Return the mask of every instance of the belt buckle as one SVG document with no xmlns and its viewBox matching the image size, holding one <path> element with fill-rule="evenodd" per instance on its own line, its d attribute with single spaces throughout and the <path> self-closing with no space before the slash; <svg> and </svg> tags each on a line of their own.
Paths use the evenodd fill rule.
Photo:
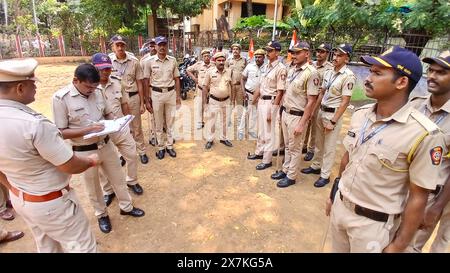
<svg viewBox="0 0 450 273">
<path fill-rule="evenodd" d="M 162 93 L 167 93 L 168 92 L 168 88 L 162 88 L 161 87 Z"/>
</svg>

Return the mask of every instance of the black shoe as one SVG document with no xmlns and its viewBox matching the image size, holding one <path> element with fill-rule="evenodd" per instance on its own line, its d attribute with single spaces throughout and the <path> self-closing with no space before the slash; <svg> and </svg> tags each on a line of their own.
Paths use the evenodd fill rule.
<svg viewBox="0 0 450 273">
<path fill-rule="evenodd" d="M 213 141 L 208 141 L 205 145 L 205 149 L 211 149 L 211 148 L 213 145 Z"/>
<path fill-rule="evenodd" d="M 126 212 L 122 210 L 120 210 L 120 214 L 123 215 L 127 215 L 135 217 L 141 217 L 145 215 L 145 212 L 142 210 L 138 208 L 134 207 L 133 208 L 131 211 L 127 212 Z"/>
<path fill-rule="evenodd" d="M 286 173 L 285 173 L 282 171 L 277 171 L 271 175 L 271 179 L 277 180 L 282 179 L 286 177 Z"/>
<path fill-rule="evenodd" d="M 168 149 L 166 148 L 167 153 L 172 157 L 176 157 L 176 153 L 174 149 Z"/>
<path fill-rule="evenodd" d="M 318 170 L 311 168 L 313 167 L 309 167 L 307 168 L 301 169 L 301 172 L 305 174 L 319 174 L 321 173 L 321 169 L 316 169 Z"/>
<path fill-rule="evenodd" d="M 256 166 L 256 170 L 263 170 L 272 166 L 272 163 L 267 163 L 269 164 L 263 163 L 261 163 Z"/>
<path fill-rule="evenodd" d="M 302 154 L 304 154 L 308 152 L 307 148 L 303 148 L 302 150 Z"/>
<path fill-rule="evenodd" d="M 155 147 L 156 145 L 156 139 L 155 138 L 151 138 L 153 139 L 149 140 L 149 144 Z"/>
<path fill-rule="evenodd" d="M 112 203 L 112 202 L 115 196 L 116 196 L 114 192 L 108 195 L 104 195 L 104 201 L 107 207 L 108 206 Z"/>
<path fill-rule="evenodd" d="M 288 178 L 289 177 L 286 177 L 277 182 L 277 187 L 283 188 L 285 187 L 289 187 L 290 185 L 294 185 L 296 181 Z"/>
<path fill-rule="evenodd" d="M 156 153 L 156 157 L 160 160 L 162 160 L 164 158 L 165 154 L 165 150 L 161 150 L 157 152 Z"/>
<path fill-rule="evenodd" d="M 263 159 L 263 155 L 252 154 L 248 154 L 247 159 L 251 160 L 262 159 Z"/>
<path fill-rule="evenodd" d="M 314 183 L 314 186 L 320 188 L 320 187 L 324 187 L 326 185 L 330 182 L 329 178 L 326 179 L 321 177 Z"/>
<path fill-rule="evenodd" d="M 134 184 L 136 185 L 127 185 L 134 193 L 138 195 L 142 195 L 143 193 L 143 188 L 138 184 Z"/>
<path fill-rule="evenodd" d="M 144 155 L 140 155 L 140 160 L 142 164 L 147 164 L 148 162 L 148 158 L 146 154 L 142 154 Z"/>
<path fill-rule="evenodd" d="M 308 151 L 304 157 L 304 161 L 310 161 L 312 160 L 314 156 L 314 152 Z"/>
<path fill-rule="evenodd" d="M 106 216 L 98 218 L 99 227 L 102 232 L 105 233 L 109 233 L 112 229 L 111 223 L 109 217 L 110 216 Z"/>
<path fill-rule="evenodd" d="M 126 164 L 126 160 L 122 157 L 124 156 L 120 156 L 121 165 L 122 167 Z"/>
<path fill-rule="evenodd" d="M 224 145 L 229 147 L 233 147 L 232 143 L 228 140 L 220 140 L 220 143 L 224 144 Z"/>
<path fill-rule="evenodd" d="M 285 149 L 280 149 L 279 154 L 280 155 L 285 155 Z M 273 150 L 272 156 L 278 156 L 277 150 L 275 150 L 274 152 Z"/>
</svg>

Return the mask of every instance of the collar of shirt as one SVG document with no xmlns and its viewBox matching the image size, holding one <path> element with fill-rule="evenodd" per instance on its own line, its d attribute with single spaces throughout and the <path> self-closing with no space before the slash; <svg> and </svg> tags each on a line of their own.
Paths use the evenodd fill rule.
<svg viewBox="0 0 450 273">
<path fill-rule="evenodd" d="M 99 83 L 99 86 L 98 84 L 97 89 L 101 91 L 101 90 L 105 90 L 111 85 L 112 85 L 111 79 L 109 77 L 108 81 L 104 87 Z"/>
<path fill-rule="evenodd" d="M 164 61 L 169 60 L 168 55 L 166 55 L 162 61 L 159 57 L 159 56 L 156 57 L 156 61 L 162 62 L 166 62 Z"/>
<path fill-rule="evenodd" d="M 407 103 L 401 108 L 392 115 L 389 117 L 379 120 L 378 121 L 386 122 L 393 119 L 394 120 L 400 123 L 406 123 L 411 112 L 413 108 Z M 369 119 L 373 122 L 377 121 L 376 118 L 376 113 L 375 111 L 378 104 L 374 104 L 370 109 L 372 110 L 369 113 Z"/>
<path fill-rule="evenodd" d="M 329 61 L 325 61 L 322 65 L 319 66 L 317 63 L 317 61 L 315 61 L 314 64 L 316 67 L 317 68 L 321 68 L 332 65 Z"/>
<path fill-rule="evenodd" d="M 234 55 L 231 59 L 231 60 L 236 61 L 238 61 L 242 59 L 242 56 L 239 55 L 239 58 L 235 59 L 237 58 L 234 58 Z"/>
<path fill-rule="evenodd" d="M 70 87 L 70 89 L 69 94 L 73 97 L 78 95 L 82 96 L 82 97 L 87 99 L 89 97 L 84 95 L 74 86 L 73 82 Z"/>
<path fill-rule="evenodd" d="M 337 73 L 341 74 L 344 73 L 347 68 L 347 65 L 344 65 Z"/>
<path fill-rule="evenodd" d="M 226 68 L 225 70 L 224 68 L 222 72 L 219 71 L 217 67 L 213 70 L 213 71 L 220 74 L 224 74 L 226 72 Z"/>
<path fill-rule="evenodd" d="M 35 111 L 24 104 L 13 100 L 5 99 L 0 99 L 0 106 L 7 106 L 22 109 L 24 109 L 28 111 L 35 112 Z"/>
<path fill-rule="evenodd" d="M 297 65 L 295 69 L 297 70 L 295 71 L 304 70 L 307 68 L 308 64 L 308 62 L 307 62 L 304 64 L 299 68 L 298 69 Z"/>
<path fill-rule="evenodd" d="M 209 64 L 207 64 L 203 61 L 202 60 L 201 65 L 207 68 L 211 67 L 213 65 L 211 61 Z"/>
<path fill-rule="evenodd" d="M 271 63 L 270 62 L 266 65 L 270 68 L 272 68 L 276 66 L 280 61 L 279 60 L 275 60 L 275 61 Z"/>
<path fill-rule="evenodd" d="M 435 110 L 431 105 L 431 95 L 427 98 L 426 102 L 426 106 L 428 110 L 431 114 L 436 113 L 442 111 L 449 113 L 450 113 L 450 100 L 449 100 L 442 106 L 439 109 Z"/>
<path fill-rule="evenodd" d="M 129 55 L 127 52 L 126 55 L 124 59 L 120 59 L 120 61 L 117 57 L 116 54 L 113 54 L 111 58 L 112 63 L 113 62 L 124 63 L 128 61 L 129 60 L 131 60 Z"/>
</svg>

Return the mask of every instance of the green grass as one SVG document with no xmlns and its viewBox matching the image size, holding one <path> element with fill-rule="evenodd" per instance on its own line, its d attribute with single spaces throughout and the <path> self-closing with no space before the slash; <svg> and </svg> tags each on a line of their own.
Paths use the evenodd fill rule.
<svg viewBox="0 0 450 273">
<path fill-rule="evenodd" d="M 357 86 L 353 92 L 352 96 L 351 101 L 360 101 L 367 100 L 368 98 L 365 94 L 365 93 L 362 87 Z"/>
</svg>

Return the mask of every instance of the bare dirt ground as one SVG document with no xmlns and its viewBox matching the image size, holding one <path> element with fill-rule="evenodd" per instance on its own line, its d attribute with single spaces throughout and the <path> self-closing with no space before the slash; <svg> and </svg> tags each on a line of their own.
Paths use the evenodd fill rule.
<svg viewBox="0 0 450 273">
<path fill-rule="evenodd" d="M 139 182 L 144 188 L 144 195 L 140 196 L 132 195 L 135 206 L 144 209 L 146 213 L 145 217 L 136 219 L 120 215 L 116 199 L 108 209 L 113 228 L 111 233 L 103 234 L 99 229 L 84 188 L 78 176 L 73 176 L 71 186 L 76 190 L 84 210 L 89 218 L 99 246 L 101 252 L 320 252 L 323 238 L 328 226 L 328 219 L 324 214 L 324 207 L 331 185 L 318 189 L 312 185 L 319 175 L 301 175 L 296 185 L 283 189 L 277 188 L 275 181 L 270 179 L 270 174 L 275 171 L 275 167 L 260 171 L 255 170 L 256 161 L 246 160 L 247 152 L 254 152 L 255 142 L 234 140 L 232 149 L 216 142 L 211 151 L 205 152 L 204 147 L 205 141 L 188 141 L 178 140 L 175 145 L 177 158 L 166 157 L 162 160 L 155 159 L 155 147 L 148 145 L 147 151 L 150 161 L 147 165 L 139 164 Z M 37 75 L 40 79 L 36 101 L 30 106 L 52 119 L 51 104 L 51 96 L 58 89 L 71 81 L 76 64 L 47 65 L 38 66 Z M 20 240 L 0 246 L 0 252 L 35 252 L 36 248 L 31 232 L 19 216 L 12 222 L 1 221 L 7 230 L 23 230 L 26 235 Z M 331 179 L 334 179 L 343 150 L 342 145 L 338 145 L 338 153 Z M 148 129 L 147 114 L 143 114 L 143 119 L 146 141 L 148 141 Z M 341 134 L 345 133 L 349 122 L 349 113 L 345 113 L 344 125 Z M 192 93 L 188 99 L 182 103 L 192 108 Z M 303 162 L 301 167 L 307 167 L 309 163 Z M 328 242 L 325 251 L 330 248 Z"/>
</svg>

